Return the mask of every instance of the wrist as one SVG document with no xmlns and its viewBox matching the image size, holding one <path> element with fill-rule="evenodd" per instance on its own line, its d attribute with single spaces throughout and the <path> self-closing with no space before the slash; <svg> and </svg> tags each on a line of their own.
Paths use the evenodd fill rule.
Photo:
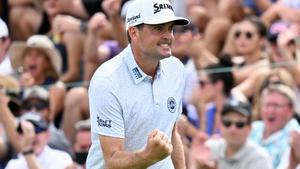
<svg viewBox="0 0 300 169">
<path fill-rule="evenodd" d="M 30 149 L 26 149 L 21 152 L 23 154 L 21 155 L 27 156 L 25 155 L 30 155 L 34 154 L 34 152 L 33 148 L 28 148 Z"/>
<path fill-rule="evenodd" d="M 150 158 L 149 157 L 145 151 L 145 150 L 142 151 L 140 151 L 135 153 L 138 158 L 142 160 L 146 163 L 149 164 L 153 164 L 157 162 L 159 162 Z"/>
</svg>

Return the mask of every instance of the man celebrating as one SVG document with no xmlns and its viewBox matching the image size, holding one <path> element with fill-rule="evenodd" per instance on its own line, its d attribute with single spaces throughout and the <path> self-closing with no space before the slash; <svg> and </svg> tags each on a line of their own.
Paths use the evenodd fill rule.
<svg viewBox="0 0 300 169">
<path fill-rule="evenodd" d="M 183 70 L 183 66 L 179 60 L 171 56 L 171 46 L 173 38 L 173 25 L 185 25 L 189 23 L 187 19 L 176 17 L 172 7 L 168 0 L 135 0 L 129 7 L 126 17 L 126 29 L 128 37 L 129 45 L 117 56 L 100 66 L 94 74 L 89 87 L 89 95 L 92 139 L 92 143 L 87 160 L 87 168 L 93 169 L 106 168 L 112 169 L 115 168 L 141 169 L 148 168 L 154 169 L 163 168 L 169 169 L 176 168 L 184 169 L 185 165 L 182 144 L 176 128 L 176 123 L 181 113 L 181 104 L 184 85 Z"/>
</svg>

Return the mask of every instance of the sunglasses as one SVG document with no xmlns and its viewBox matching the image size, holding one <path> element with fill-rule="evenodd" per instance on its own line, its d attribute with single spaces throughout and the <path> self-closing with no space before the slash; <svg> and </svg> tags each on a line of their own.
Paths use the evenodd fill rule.
<svg viewBox="0 0 300 169">
<path fill-rule="evenodd" d="M 254 33 L 247 31 L 245 32 L 237 31 L 234 33 L 234 36 L 237 40 L 241 35 L 243 33 L 245 35 L 246 39 L 250 40 L 251 38 L 252 40 L 253 34 Z"/>
<path fill-rule="evenodd" d="M 232 124 L 236 126 L 235 127 L 238 129 L 241 129 L 245 127 L 247 124 L 246 122 L 240 122 L 242 121 L 235 122 L 228 120 L 224 119 L 223 118 L 222 123 L 226 128 L 229 128 Z"/>
<path fill-rule="evenodd" d="M 34 108 L 39 111 L 40 111 L 47 108 L 48 106 L 46 103 L 42 102 L 34 102 L 32 103 L 25 103 L 22 107 L 22 109 L 28 111 L 33 109 Z"/>
<path fill-rule="evenodd" d="M 208 84 L 212 82 L 201 80 L 199 80 L 199 83 L 200 87 L 204 87 L 207 83 Z"/>
</svg>

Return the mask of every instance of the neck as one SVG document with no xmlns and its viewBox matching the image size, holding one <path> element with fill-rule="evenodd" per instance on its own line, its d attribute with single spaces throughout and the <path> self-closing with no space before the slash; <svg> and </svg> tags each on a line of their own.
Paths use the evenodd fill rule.
<svg viewBox="0 0 300 169">
<path fill-rule="evenodd" d="M 243 145 L 238 146 L 228 145 L 226 149 L 226 157 L 232 158 L 230 157 L 232 157 L 240 150 Z"/>
<path fill-rule="evenodd" d="M 40 77 L 35 77 L 34 80 L 34 84 L 39 85 L 43 84 L 45 81 L 45 77 L 43 76 L 38 76 Z"/>
<path fill-rule="evenodd" d="M 145 73 L 153 78 L 155 77 L 157 69 L 159 62 L 159 60 L 157 60 L 148 56 L 143 55 L 142 52 L 137 51 L 139 50 L 134 50 L 134 48 L 132 45 L 132 50 L 134 57 L 135 60 L 137 64 L 143 71 Z"/>
<path fill-rule="evenodd" d="M 261 55 L 261 54 L 260 50 L 258 50 L 256 51 L 245 56 L 246 61 L 245 59 L 247 65 L 250 65 L 258 61 L 259 59 L 260 61 Z"/>
</svg>

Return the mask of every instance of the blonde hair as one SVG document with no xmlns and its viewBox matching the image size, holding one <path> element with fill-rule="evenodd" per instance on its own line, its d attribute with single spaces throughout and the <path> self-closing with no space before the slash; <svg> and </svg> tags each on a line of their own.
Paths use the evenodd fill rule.
<svg viewBox="0 0 300 169">
<path fill-rule="evenodd" d="M 262 79 L 259 83 L 258 87 L 256 89 L 253 100 L 253 110 L 252 119 L 255 120 L 260 120 L 261 101 L 261 97 L 263 90 L 269 86 L 270 85 L 276 83 L 274 84 L 279 84 L 284 85 L 288 87 L 293 91 L 296 86 L 295 82 L 292 76 L 286 69 L 282 68 L 275 68 L 271 70 L 269 74 Z M 277 77 L 279 79 L 276 81 L 271 81 L 269 80 L 273 77 Z"/>
</svg>

